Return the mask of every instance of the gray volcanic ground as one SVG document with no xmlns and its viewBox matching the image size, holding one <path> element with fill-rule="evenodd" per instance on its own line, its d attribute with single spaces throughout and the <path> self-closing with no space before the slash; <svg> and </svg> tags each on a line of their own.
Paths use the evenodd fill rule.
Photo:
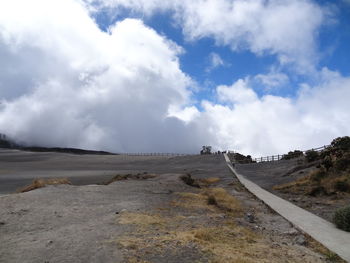
<svg viewBox="0 0 350 263">
<path fill-rule="evenodd" d="M 161 263 L 194 262 L 233 262 L 229 259 L 245 259 L 252 263 L 257 257 L 263 262 L 279 263 L 282 256 L 288 262 L 326 262 L 326 258 L 315 249 L 313 243 L 282 217 L 272 211 L 248 192 L 230 172 L 222 155 L 199 155 L 170 157 L 150 156 L 94 155 L 78 155 L 63 153 L 41 153 L 12 150 L 0 150 L 0 194 L 12 193 L 37 178 L 67 177 L 74 185 L 49 186 L 25 193 L 0 195 L 0 262 L 58 262 L 157 262 Z M 117 174 L 142 174 L 146 173 L 154 175 L 145 179 L 132 178 L 114 182 L 108 185 L 95 185 L 108 181 Z M 197 186 L 179 179 L 189 173 Z M 215 199 L 214 204 L 208 202 L 210 197 Z"/>
<path fill-rule="evenodd" d="M 177 157 L 157 156 L 136 156 L 114 155 L 79 155 L 63 153 L 47 152 L 42 153 L 0 149 L 0 194 L 7 194 L 15 192 L 17 189 L 31 183 L 35 178 L 45 178 L 66 177 L 75 185 L 84 185 L 101 183 L 107 181 L 117 174 L 138 173 L 148 172 L 149 173 L 185 173 L 189 172 L 193 175 L 200 175 L 206 173 L 214 175 L 218 173 L 231 177 L 230 173 L 223 161 L 223 156 L 216 156 L 215 158 L 202 156 L 181 156 Z"/>
</svg>

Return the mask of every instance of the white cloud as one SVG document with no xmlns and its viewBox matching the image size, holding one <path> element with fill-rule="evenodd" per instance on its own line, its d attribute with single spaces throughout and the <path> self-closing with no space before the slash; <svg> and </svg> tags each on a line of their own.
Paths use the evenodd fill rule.
<svg viewBox="0 0 350 263">
<path fill-rule="evenodd" d="M 250 88 L 248 82 L 250 81 L 247 79 L 244 80 L 240 79 L 239 80 L 235 82 L 232 86 L 227 87 L 229 86 L 222 85 L 217 87 L 217 93 L 218 97 L 221 102 L 229 102 L 233 104 L 242 104 L 253 103 L 258 100 L 257 96 L 254 91 Z"/>
<path fill-rule="evenodd" d="M 311 87 L 304 84 L 296 99 L 273 96 L 259 97 L 253 88 L 255 78 L 273 87 L 286 79 L 277 72 L 238 80 L 230 86 L 220 85 L 216 90 L 218 103 L 203 101 L 201 113 L 191 102 L 191 91 L 192 81 L 180 68 L 178 56 L 183 51 L 180 47 L 143 24 L 140 20 L 126 19 L 111 26 L 108 33 L 101 31 L 90 16 L 91 9 L 77 0 L 35 0 L 29 1 L 14 0 L 0 2 L 0 99 L 0 132 L 32 144 L 91 148 L 118 151 L 152 151 L 195 152 L 203 145 L 211 144 L 216 148 L 237 150 L 253 155 L 283 153 L 293 148 L 305 149 L 328 143 L 333 137 L 350 134 L 348 102 L 350 87 L 350 79 L 326 69 L 319 73 L 320 84 Z M 310 1 L 305 0 L 285 1 L 223 1 L 164 1 L 142 1 L 132 0 L 123 3 L 142 10 L 147 7 L 152 10 L 172 8 L 182 21 L 186 35 L 190 38 L 213 37 L 218 43 L 230 45 L 234 50 L 244 48 L 260 54 L 265 52 L 278 55 L 281 60 L 305 66 L 311 61 L 302 54 L 314 54 L 314 37 L 323 18 L 322 10 Z"/>
<path fill-rule="evenodd" d="M 226 64 L 219 54 L 213 52 L 209 54 L 209 61 L 210 65 L 206 68 L 206 71 L 209 72 L 221 66 L 225 66 Z"/>
<path fill-rule="evenodd" d="M 232 86 L 218 86 L 217 91 L 219 98 L 226 101 L 227 105 L 216 104 L 209 102 L 203 102 L 204 111 L 200 121 L 208 123 L 212 145 L 221 149 L 232 149 L 257 156 L 262 155 L 285 153 L 293 149 L 308 149 L 327 144 L 335 137 L 348 135 L 350 131 L 350 113 L 347 100 L 350 96 L 350 78 L 343 77 L 338 73 L 324 69 L 319 73 L 320 83 L 314 87 L 304 86 L 296 99 L 292 99 L 268 95 L 258 98 L 252 88 L 248 79 L 235 81 Z"/>
<path fill-rule="evenodd" d="M 167 116 L 174 117 L 175 117 L 185 122 L 186 123 L 191 123 L 192 121 L 200 116 L 200 113 L 198 109 L 194 106 L 190 106 L 185 108 L 171 107 L 169 109 L 169 115 Z"/>
<path fill-rule="evenodd" d="M 272 71 L 266 74 L 259 74 L 255 76 L 255 80 L 259 82 L 265 86 L 265 90 L 270 90 L 276 88 L 278 88 L 287 84 L 288 84 L 289 80 L 289 77 L 285 74 L 280 72 Z"/>
<path fill-rule="evenodd" d="M 214 38 L 217 44 L 230 46 L 233 51 L 248 50 L 258 55 L 265 54 L 277 55 L 280 65 L 291 65 L 301 73 L 314 71 L 314 66 L 318 59 L 318 54 L 316 44 L 317 35 L 321 25 L 325 23 L 329 17 L 330 11 L 318 5 L 314 0 L 272 0 L 268 1 L 262 0 L 195 0 L 191 1 L 181 0 L 134 0 L 130 1 L 120 0 L 96 0 L 92 2 L 103 3 L 117 8 L 122 6 L 147 15 L 151 15 L 155 12 L 167 10 L 172 10 L 177 23 L 181 26 L 187 39 L 192 40 L 208 37 Z"/>
<path fill-rule="evenodd" d="M 87 8 L 78 1 L 70 0 L 53 1 L 43 0 L 34 0 L 29 3 L 17 0 L 0 3 L 0 53 L 2 54 L 1 67 L 6 69 L 0 72 L 0 96 L 2 100 L 0 111 L 0 126 L 2 131 L 17 139 L 33 144 L 79 147 L 102 149 L 117 151 L 174 151 L 187 152 L 200 147 L 199 139 L 187 133 L 187 129 L 195 129 L 176 118 L 167 116 L 170 107 L 182 108 L 190 102 L 192 80 L 180 70 L 178 56 L 182 49 L 174 43 L 161 36 L 138 20 L 128 19 L 111 26 L 108 33 L 102 32 L 90 17 Z M 170 141 L 168 133 L 172 133 Z"/>
</svg>

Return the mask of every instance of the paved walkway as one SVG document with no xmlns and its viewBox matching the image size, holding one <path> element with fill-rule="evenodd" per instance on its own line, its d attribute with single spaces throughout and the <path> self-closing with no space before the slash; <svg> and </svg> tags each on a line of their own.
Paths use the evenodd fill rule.
<svg viewBox="0 0 350 263">
<path fill-rule="evenodd" d="M 235 171 L 227 155 L 225 153 L 224 157 L 229 168 L 238 179 L 247 189 L 249 191 L 271 208 L 295 226 L 312 237 L 316 240 L 348 262 L 350 262 L 350 233 L 338 229 L 331 223 L 297 206 L 268 192 Z"/>
</svg>

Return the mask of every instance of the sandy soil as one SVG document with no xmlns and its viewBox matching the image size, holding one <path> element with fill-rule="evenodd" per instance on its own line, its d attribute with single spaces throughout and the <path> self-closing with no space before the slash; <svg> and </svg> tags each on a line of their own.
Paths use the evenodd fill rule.
<svg viewBox="0 0 350 263">
<path fill-rule="evenodd" d="M 272 212 L 263 204 L 248 193 L 230 173 L 222 156 L 190 156 L 166 158 L 155 157 L 149 158 L 141 157 L 95 156 L 80 156 L 52 153 L 28 153 L 9 151 L 0 152 L 1 172 L 0 180 L 2 192 L 11 192 L 33 178 L 43 176 L 56 176 L 67 177 L 81 185 L 50 186 L 25 193 L 0 196 L 0 262 L 252 262 L 321 262 L 336 261 L 335 256 L 301 233 L 280 216 Z M 145 172 L 157 174 L 154 178 L 137 180 L 133 179 L 118 181 L 108 185 L 82 185 L 91 181 L 102 182 L 116 174 L 132 174 Z M 191 174 L 200 188 L 188 185 L 179 178 L 187 174 Z"/>
</svg>

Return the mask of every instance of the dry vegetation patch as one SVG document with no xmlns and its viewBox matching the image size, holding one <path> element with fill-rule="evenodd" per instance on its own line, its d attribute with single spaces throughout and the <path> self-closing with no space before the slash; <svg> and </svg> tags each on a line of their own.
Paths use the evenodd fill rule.
<svg viewBox="0 0 350 263">
<path fill-rule="evenodd" d="M 290 193 L 297 194 L 314 196 L 325 195 L 332 195 L 337 194 L 338 196 L 345 195 L 350 193 L 350 187 L 348 182 L 350 182 L 350 174 L 336 177 L 327 176 L 318 170 L 315 170 L 308 175 L 300 178 L 292 182 L 284 184 L 274 186 L 273 189 L 286 193 Z"/>
<path fill-rule="evenodd" d="M 20 193 L 21 193 L 30 191 L 47 186 L 48 185 L 56 185 L 67 184 L 71 185 L 71 182 L 66 178 L 52 178 L 50 179 L 35 179 L 31 184 L 19 189 L 15 192 Z"/>
<path fill-rule="evenodd" d="M 216 177 L 212 177 L 208 178 L 200 179 L 198 180 L 200 184 L 207 187 L 213 184 L 215 184 L 219 182 L 220 180 L 220 178 Z"/>
<path fill-rule="evenodd" d="M 223 188 L 209 188 L 198 190 L 194 193 L 177 193 L 175 200 L 171 201 L 170 209 L 158 209 L 156 213 L 132 213 L 128 212 L 122 213 L 118 216 L 117 223 L 129 224 L 132 228 L 114 241 L 119 247 L 125 251 L 125 257 L 128 262 L 174 262 L 191 262 L 234 263 L 266 262 L 281 262 L 281 257 L 283 262 L 316 262 L 322 262 L 322 259 L 314 261 L 315 257 L 290 247 L 286 244 L 276 244 L 266 237 L 254 230 L 235 221 L 243 216 L 243 209 L 240 202 Z M 213 204 L 210 200 L 216 200 Z"/>
<path fill-rule="evenodd" d="M 280 262 L 283 256 L 283 262 L 297 262 L 301 259 L 305 262 L 322 262 L 322 260 L 317 261 L 313 261 L 306 255 L 299 254 L 292 250 L 288 246 L 283 244 L 279 245 L 273 244 L 267 239 L 246 227 L 236 225 L 230 217 L 215 226 L 191 225 L 190 215 L 183 221 L 180 226 L 175 218 L 169 217 L 162 218 L 163 228 L 144 228 L 146 224 L 138 224 L 136 229 L 129 233 L 115 240 L 118 246 L 128 251 L 126 256 L 129 262 L 154 262 L 150 259 L 156 255 L 161 255 L 165 263 L 166 261 L 164 253 L 170 249 L 174 253 L 181 251 L 180 256 L 184 256 L 183 251 L 190 248 L 189 253 L 193 253 L 198 256 L 198 262 L 226 263 L 255 262 L 259 259 L 259 262 Z M 153 226 L 153 219 L 151 223 Z"/>
<path fill-rule="evenodd" d="M 145 225 L 162 225 L 165 223 L 165 219 L 160 216 L 155 214 L 135 213 L 130 212 L 126 212 L 121 214 L 121 215 L 118 219 L 118 223 L 122 224 L 126 224 Z"/>
<path fill-rule="evenodd" d="M 133 180 L 145 180 L 154 178 L 158 176 L 157 174 L 149 174 L 147 172 L 143 173 L 131 174 L 119 175 L 121 174 L 116 175 L 111 179 L 101 184 L 104 185 L 108 185 L 114 182 L 126 180 L 132 179 Z"/>
<path fill-rule="evenodd" d="M 241 215 L 243 210 L 239 201 L 230 194 L 223 188 L 207 188 L 202 190 L 198 193 L 178 193 L 180 200 L 171 202 L 173 206 L 179 206 L 190 209 L 205 209 L 210 211 L 214 211 L 218 209 L 228 213 L 234 214 L 237 216 Z"/>
<path fill-rule="evenodd" d="M 350 137 L 344 136 L 333 140 L 329 147 L 320 152 L 312 151 L 306 151 L 305 160 L 308 163 L 304 166 L 312 165 L 317 166 L 308 175 L 293 182 L 286 184 L 273 187 L 274 190 L 279 190 L 285 192 L 315 196 L 320 195 L 328 195 L 350 193 Z M 303 166 L 295 168 L 303 168 Z M 298 171 L 296 170 L 291 172 Z"/>
</svg>

